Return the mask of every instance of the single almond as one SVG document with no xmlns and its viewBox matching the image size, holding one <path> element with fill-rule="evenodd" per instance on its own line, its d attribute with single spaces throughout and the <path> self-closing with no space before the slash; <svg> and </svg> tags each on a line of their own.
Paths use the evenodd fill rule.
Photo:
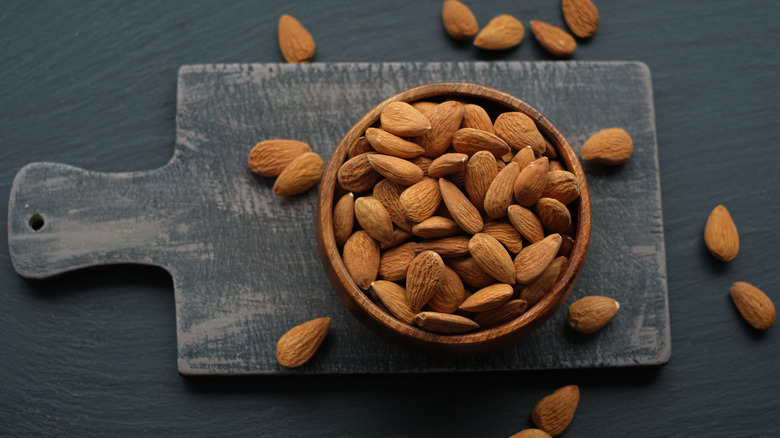
<svg viewBox="0 0 780 438">
<path fill-rule="evenodd" d="M 467 161 L 464 179 L 465 188 L 470 200 L 478 210 L 484 210 L 484 198 L 491 183 L 498 172 L 494 155 L 486 151 L 482 151 L 475 154 Z"/>
<path fill-rule="evenodd" d="M 540 242 L 544 237 L 543 225 L 537 216 L 530 210 L 524 207 L 514 204 L 507 208 L 507 216 L 510 222 L 525 239 L 532 243 Z"/>
<path fill-rule="evenodd" d="M 758 288 L 746 282 L 735 282 L 730 289 L 730 294 L 738 310 L 745 320 L 754 328 L 760 330 L 768 330 L 774 323 L 776 314 L 774 305 L 768 296 Z"/>
<path fill-rule="evenodd" d="M 507 208 L 511 205 L 514 200 L 514 184 L 520 172 L 518 164 L 514 162 L 510 162 L 505 168 L 501 170 L 493 180 L 485 195 L 484 206 L 485 211 L 491 218 L 499 218 L 507 215 Z"/>
<path fill-rule="evenodd" d="M 566 170 L 563 165 L 559 160 L 555 159 L 551 159 L 549 162 L 549 170 L 550 172 L 557 171 L 561 171 Z"/>
<path fill-rule="evenodd" d="M 530 23 L 531 30 L 539 44 L 546 50 L 553 55 L 560 58 L 570 57 L 576 51 L 577 45 L 575 39 L 565 30 L 545 22 L 533 19 Z"/>
<path fill-rule="evenodd" d="M 607 165 L 617 165 L 625 163 L 631 158 L 633 150 L 633 141 L 629 134 L 624 130 L 620 128 L 608 128 L 593 134 L 583 145 L 580 151 L 581 158 L 588 162 Z"/>
<path fill-rule="evenodd" d="M 465 170 L 467 159 L 468 161 L 468 155 L 461 153 L 447 153 L 438 157 L 432 161 L 428 169 L 428 176 L 436 178 L 452 175 Z"/>
<path fill-rule="evenodd" d="M 276 180 L 273 187 L 273 193 L 279 196 L 292 196 L 302 193 L 311 188 L 318 183 L 322 175 L 324 163 L 321 157 L 317 154 L 313 152 L 305 152 L 297 157 L 289 163 L 279 175 Z"/>
<path fill-rule="evenodd" d="M 433 161 L 431 158 L 426 157 L 422 156 L 419 156 L 408 160 L 411 162 L 421 168 L 423 171 L 424 176 L 429 176 L 428 171 Z"/>
<path fill-rule="evenodd" d="M 574 239 L 571 236 L 564 234 L 561 235 L 562 239 L 561 247 L 559 250 L 558 255 L 561 256 L 570 257 L 575 243 Z"/>
<path fill-rule="evenodd" d="M 413 242 L 407 242 L 396 247 L 390 249 L 381 253 L 378 271 L 378 278 L 391 281 L 400 281 L 405 280 L 409 265 L 415 256 L 414 247 L 417 243 Z"/>
<path fill-rule="evenodd" d="M 374 186 L 382 177 L 379 173 L 375 171 L 368 160 L 368 156 L 372 153 L 363 153 L 348 160 L 340 166 L 337 176 L 338 181 L 341 187 L 348 191 L 359 193 L 365 192 L 372 189 Z"/>
<path fill-rule="evenodd" d="M 516 179 L 513 187 L 515 198 L 518 204 L 527 207 L 531 207 L 538 201 L 547 185 L 548 171 L 549 167 L 548 162 L 548 158 L 544 156 L 532 162 L 520 171 L 518 178 Z"/>
<path fill-rule="evenodd" d="M 517 282 L 521 284 L 530 284 L 542 274 L 550 265 L 556 256 L 561 244 L 561 236 L 558 234 L 551 234 L 540 241 L 532 244 L 526 247 L 518 254 L 514 260 L 514 266 Z"/>
<path fill-rule="evenodd" d="M 542 154 L 550 159 L 557 158 L 558 154 L 556 149 L 554 145 L 545 137 L 544 139 L 545 141 L 545 150 Z"/>
<path fill-rule="evenodd" d="M 377 277 L 380 261 L 380 250 L 378 242 L 371 237 L 367 232 L 361 230 L 353 233 L 344 245 L 342 252 L 342 259 L 346 268 L 353 280 L 359 288 L 366 290 Z"/>
<path fill-rule="evenodd" d="M 418 110 L 410 104 L 406 102 L 391 102 L 384 108 L 380 114 L 380 122 L 382 129 L 399 137 L 412 137 L 421 135 L 431 129 L 430 120 Z"/>
<path fill-rule="evenodd" d="M 406 188 L 406 187 L 386 179 L 381 179 L 373 188 L 373 196 L 383 204 L 388 212 L 392 221 L 400 228 L 410 232 L 414 224 L 406 215 L 400 201 L 400 196 Z"/>
<path fill-rule="evenodd" d="M 550 198 L 540 198 L 535 206 L 536 212 L 545 230 L 550 233 L 563 233 L 567 231 L 572 224 L 571 216 L 568 207 L 556 199 Z"/>
<path fill-rule="evenodd" d="M 263 177 L 277 177 L 288 164 L 300 155 L 306 152 L 311 152 L 310 146 L 303 142 L 295 140 L 277 139 L 272 139 L 257 143 L 251 150 L 248 157 L 248 164 L 251 171 Z"/>
<path fill-rule="evenodd" d="M 415 252 L 419 253 L 425 251 L 434 251 L 444 258 L 464 256 L 469 253 L 469 236 L 463 235 L 457 235 L 459 236 L 454 236 L 431 240 L 424 240 L 416 244 L 415 248 Z"/>
<path fill-rule="evenodd" d="M 464 113 L 461 125 L 461 128 L 472 128 L 488 132 L 493 134 L 493 122 L 488 114 L 482 106 L 474 104 L 464 104 Z"/>
<path fill-rule="evenodd" d="M 536 280 L 524 287 L 520 293 L 520 297 L 528 302 L 529 306 L 534 306 L 546 296 L 552 290 L 568 260 L 565 256 L 558 256 L 553 261 Z"/>
<path fill-rule="evenodd" d="M 495 309 L 476 314 L 473 318 L 483 329 L 495 327 L 510 321 L 518 317 L 524 313 L 528 306 L 527 302 L 522 299 L 516 299 L 508 301 L 499 307 Z"/>
<path fill-rule="evenodd" d="M 530 429 L 525 429 L 510 436 L 509 438 L 552 438 L 552 436 L 542 430 L 533 428 L 528 428 Z"/>
<path fill-rule="evenodd" d="M 338 246 L 343 246 L 344 244 L 352 233 L 354 226 L 354 196 L 351 192 L 342 196 L 333 208 L 332 222 L 333 220 L 334 236 L 335 240 Z"/>
<path fill-rule="evenodd" d="M 482 230 L 483 226 L 483 220 L 478 210 L 462 192 L 451 182 L 444 178 L 439 178 L 439 184 L 440 192 L 444 203 L 452 216 L 453 220 L 465 231 L 470 234 L 475 234 Z"/>
<path fill-rule="evenodd" d="M 365 136 L 360 136 L 355 142 L 351 144 L 348 150 L 347 156 L 347 160 L 351 159 L 355 157 L 364 153 L 370 152 L 374 152 L 375 150 L 368 141 Z"/>
<path fill-rule="evenodd" d="M 517 162 L 521 170 L 521 171 L 536 159 L 533 148 L 530 146 L 526 146 L 517 151 L 517 152 L 510 161 Z"/>
<path fill-rule="evenodd" d="M 414 320 L 415 324 L 427 331 L 445 334 L 455 334 L 468 332 L 479 328 L 479 325 L 471 319 L 457 315 L 444 313 L 425 311 L 427 312 L 421 312 L 416 315 Z"/>
<path fill-rule="evenodd" d="M 412 233 L 417 236 L 427 239 L 433 239 L 452 236 L 461 233 L 462 231 L 461 227 L 452 219 L 440 216 L 433 216 L 418 224 L 417 224 L 412 227 Z"/>
<path fill-rule="evenodd" d="M 436 312 L 445 313 L 455 313 L 466 298 L 466 292 L 462 281 L 456 272 L 445 264 L 442 274 L 438 289 L 434 294 L 427 304 L 430 309 Z"/>
<path fill-rule="evenodd" d="M 525 114 L 520 112 L 504 112 L 497 117 L 494 123 L 494 129 L 496 134 L 508 144 L 511 148 L 519 150 L 527 146 L 531 146 L 537 155 L 541 155 L 546 150 L 546 143 L 534 120 Z"/>
<path fill-rule="evenodd" d="M 412 309 L 407 299 L 405 289 L 401 286 L 393 281 L 381 280 L 377 280 L 371 283 L 370 288 L 391 314 L 401 321 L 411 325 L 414 323 L 414 317 L 416 313 Z"/>
<path fill-rule="evenodd" d="M 276 359 L 281 366 L 288 368 L 294 368 L 302 366 L 312 358 L 321 345 L 327 334 L 330 324 L 330 318 L 326 317 L 322 317 L 301 324 L 294 327 L 281 336 L 277 343 L 276 350 Z"/>
<path fill-rule="evenodd" d="M 591 0 L 562 0 L 562 11 L 565 22 L 573 34 L 581 38 L 588 38 L 593 36 L 597 30 L 599 25 L 599 13 L 597 8 Z"/>
<path fill-rule="evenodd" d="M 478 290 L 462 303 L 459 308 L 462 310 L 470 312 L 482 312 L 492 310 L 498 308 L 506 302 L 512 297 L 514 290 L 511 285 L 502 283 L 497 283 Z"/>
<path fill-rule="evenodd" d="M 411 262 L 407 271 L 406 282 L 406 290 L 407 298 L 413 310 L 418 311 L 431 299 L 439 287 L 439 284 L 443 275 L 444 263 L 440 255 L 433 251 L 423 251 L 417 255 Z"/>
<path fill-rule="evenodd" d="M 439 103 L 435 102 L 427 101 L 419 101 L 411 103 L 411 105 L 427 118 L 430 121 L 433 117 L 435 110 Z"/>
<path fill-rule="evenodd" d="M 447 261 L 448 265 L 455 271 L 463 282 L 468 285 L 477 288 L 483 288 L 492 284 L 496 281 L 493 277 L 486 273 L 471 256 L 467 257 L 462 257 L 448 258 Z"/>
<path fill-rule="evenodd" d="M 290 63 L 307 63 L 313 58 L 316 47 L 314 39 L 298 20 L 291 16 L 286 14 L 281 16 L 278 22 L 278 41 L 280 49 L 285 60 Z"/>
<path fill-rule="evenodd" d="M 705 244 L 712 256 L 721 261 L 729 261 L 734 259 L 737 255 L 739 251 L 739 236 L 738 231 L 727 208 L 723 205 L 719 205 L 714 208 L 710 214 L 704 230 L 704 240 Z"/>
<path fill-rule="evenodd" d="M 380 244 L 380 249 L 384 251 L 394 248 L 400 245 L 409 242 L 413 238 L 413 234 L 411 232 L 404 230 L 400 228 L 395 228 L 393 235 L 393 239 L 390 243 L 386 244 Z"/>
<path fill-rule="evenodd" d="M 364 196 L 356 199 L 354 203 L 354 211 L 356 219 L 362 228 L 373 238 L 382 243 L 390 243 L 393 239 L 393 223 L 387 210 L 381 202 L 372 196 Z"/>
<path fill-rule="evenodd" d="M 511 253 L 516 254 L 521 251 L 523 247 L 522 236 L 512 225 L 506 222 L 494 222 L 486 222 L 481 232 L 483 232 L 490 235 L 497 239 Z"/>
<path fill-rule="evenodd" d="M 532 411 L 532 420 L 537 427 L 553 436 L 558 436 L 566 429 L 573 419 L 580 398 L 579 388 L 575 385 L 569 385 L 558 389 L 551 394 L 541 399 L 535 406 Z"/>
<path fill-rule="evenodd" d="M 415 222 L 419 223 L 432 216 L 437 209 L 441 201 L 441 196 L 438 181 L 432 178 L 427 177 L 419 182 L 409 187 L 402 192 L 399 199 L 404 212 L 408 218 Z"/>
<path fill-rule="evenodd" d="M 523 24 L 516 18 L 510 15 L 502 14 L 491 19 L 488 23 L 476 36 L 473 43 L 477 47 L 486 50 L 506 50 L 518 46 L 523 40 L 525 30 Z"/>
<path fill-rule="evenodd" d="M 611 298 L 602 296 L 586 296 L 576 301 L 569 306 L 568 311 L 568 324 L 576 331 L 583 334 L 591 334 L 596 332 L 603 328 L 608 322 L 612 320 L 617 313 L 620 306 L 618 302 Z"/>
<path fill-rule="evenodd" d="M 392 181 L 402 185 L 410 186 L 422 180 L 424 176 L 421 168 L 410 161 L 390 155 L 380 154 L 368 154 L 368 160 L 370 164 L 379 174 Z"/>
<path fill-rule="evenodd" d="M 576 177 L 573 173 L 563 170 L 550 170 L 547 176 L 547 184 L 540 197 L 546 197 L 556 199 L 564 204 L 568 204 L 580 197 L 580 187 Z"/>
<path fill-rule="evenodd" d="M 431 129 L 417 138 L 419 145 L 425 149 L 425 157 L 437 157 L 444 153 L 451 145 L 453 135 L 459 128 L 462 121 L 464 109 L 462 104 L 456 101 L 446 101 L 436 106 L 431 121 Z"/>
<path fill-rule="evenodd" d="M 491 132 L 474 128 L 462 128 L 455 132 L 452 138 L 452 146 L 457 152 L 471 156 L 480 151 L 487 151 L 499 158 L 511 151 L 511 148 L 499 137 Z"/>
<path fill-rule="evenodd" d="M 368 128 L 365 133 L 365 137 L 374 150 L 383 154 L 389 155 L 402 158 L 412 158 L 421 155 L 424 151 L 420 146 L 415 143 L 411 142 L 400 137 L 383 129 L 375 128 Z"/>
<path fill-rule="evenodd" d="M 475 36 L 479 29 L 476 18 L 470 9 L 464 4 L 457 0 L 447 0 L 443 2 L 442 11 L 442 19 L 445 30 L 452 38 L 462 41 L 468 40 Z"/>
<path fill-rule="evenodd" d="M 500 282 L 510 284 L 515 284 L 515 269 L 510 255 L 500 242 L 490 235 L 485 233 L 477 233 L 469 239 L 468 249 L 470 254 L 481 268 L 487 273 Z"/>
</svg>

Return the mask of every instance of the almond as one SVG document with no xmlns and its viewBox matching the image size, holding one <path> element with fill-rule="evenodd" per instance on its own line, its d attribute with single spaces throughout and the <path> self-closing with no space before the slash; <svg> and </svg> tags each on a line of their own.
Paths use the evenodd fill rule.
<svg viewBox="0 0 780 438">
<path fill-rule="evenodd" d="M 354 195 L 350 192 L 341 197 L 334 207 L 332 216 L 335 240 L 338 246 L 343 246 L 346 241 L 352 233 L 354 225 Z"/>
<path fill-rule="evenodd" d="M 560 28 L 539 20 L 532 20 L 530 23 L 531 30 L 539 44 L 546 50 L 553 55 L 560 58 L 570 57 L 576 51 L 577 45 L 575 39 L 567 32 Z"/>
<path fill-rule="evenodd" d="M 475 37 L 473 44 L 478 47 L 485 50 L 503 50 L 518 46 L 523 40 L 525 30 L 523 24 L 516 18 L 510 15 L 503 14 L 493 18 Z"/>
<path fill-rule="evenodd" d="M 434 251 L 442 257 L 458 257 L 463 256 L 469 253 L 469 244 L 470 238 L 465 235 L 460 235 L 431 240 L 424 240 L 416 244 L 415 248 L 415 252 Z"/>
<path fill-rule="evenodd" d="M 518 231 L 510 224 L 505 222 L 489 222 L 484 225 L 482 232 L 483 232 L 492 236 L 506 247 L 509 252 L 515 254 L 519 253 L 523 249 L 522 237 Z"/>
<path fill-rule="evenodd" d="M 556 171 L 560 171 L 565 170 L 562 163 L 558 160 L 552 159 L 549 162 L 549 171 L 551 172 Z"/>
<path fill-rule="evenodd" d="M 447 0 L 443 2 L 442 11 L 442 19 L 445 30 L 451 37 L 457 40 L 464 41 L 470 39 L 476 35 L 479 29 L 476 18 L 470 9 L 464 4 L 457 0 Z"/>
<path fill-rule="evenodd" d="M 469 253 L 480 267 L 487 273 L 500 282 L 511 284 L 515 284 L 515 271 L 511 256 L 509 254 L 499 241 L 490 235 L 485 233 L 477 233 L 469 240 L 468 249 Z"/>
<path fill-rule="evenodd" d="M 393 235 L 393 241 L 387 244 L 380 244 L 380 250 L 387 250 L 398 246 L 404 243 L 408 242 L 413 238 L 413 234 L 410 232 L 399 228 L 395 228 Z"/>
<path fill-rule="evenodd" d="M 462 281 L 456 272 L 445 264 L 442 274 L 438 289 L 434 294 L 427 304 L 433 311 L 443 313 L 454 313 L 464 301 L 466 298 L 466 292 Z"/>
<path fill-rule="evenodd" d="M 633 141 L 627 132 L 620 128 L 609 128 L 598 132 L 591 136 L 583 145 L 580 151 L 580 154 L 583 160 L 597 164 L 614 165 L 622 164 L 628 161 L 631 157 L 633 150 Z"/>
<path fill-rule="evenodd" d="M 380 260 L 380 250 L 378 242 L 371 237 L 367 232 L 362 230 L 354 232 L 344 245 L 342 253 L 342 259 L 347 270 L 358 287 L 365 290 L 370 286 L 371 282 L 376 279 L 378 272 Z"/>
<path fill-rule="evenodd" d="M 355 200 L 354 205 L 354 211 L 356 219 L 363 229 L 373 238 L 382 243 L 390 243 L 393 239 L 393 224 L 389 214 L 383 204 L 378 200 L 373 197 L 365 196 Z"/>
<path fill-rule="evenodd" d="M 568 230 L 572 223 L 570 212 L 566 206 L 558 200 L 551 198 L 540 198 L 535 206 L 536 212 L 545 230 L 551 233 L 563 233 Z"/>
<path fill-rule="evenodd" d="M 521 170 L 521 171 L 532 162 L 536 159 L 533 148 L 530 146 L 525 146 L 518 151 L 514 156 L 511 161 L 517 162 Z"/>
<path fill-rule="evenodd" d="M 279 196 L 291 196 L 299 194 L 311 188 L 319 182 L 323 171 L 323 160 L 319 155 L 313 152 L 305 152 L 297 157 L 289 163 L 279 175 L 273 186 L 273 193 Z"/>
<path fill-rule="evenodd" d="M 445 334 L 452 334 L 463 333 L 477 329 L 479 325 L 471 319 L 458 315 L 427 311 L 418 313 L 415 317 L 414 321 L 416 325 L 428 331 Z"/>
<path fill-rule="evenodd" d="M 276 357 L 279 364 L 284 367 L 289 368 L 295 368 L 303 365 L 310 360 L 319 348 L 327 334 L 330 324 L 330 318 L 326 317 L 322 317 L 304 323 L 294 327 L 281 336 L 277 343 L 276 350 Z"/>
<path fill-rule="evenodd" d="M 456 101 L 446 101 L 436 106 L 431 121 L 431 129 L 421 136 L 417 138 L 419 143 L 425 150 L 424 156 L 429 157 L 437 157 L 445 152 L 450 146 L 452 142 L 452 135 L 459 129 L 462 119 L 464 110 L 462 104 Z"/>
<path fill-rule="evenodd" d="M 485 211 L 490 217 L 495 218 L 504 217 L 507 213 L 507 209 L 512 203 L 514 199 L 514 184 L 520 172 L 519 167 L 517 163 L 511 162 L 503 169 L 498 174 L 493 180 L 485 195 L 484 206 Z"/>
<path fill-rule="evenodd" d="M 378 270 L 378 277 L 383 280 L 396 281 L 405 280 L 409 264 L 415 258 L 414 246 L 417 244 L 413 242 L 408 242 L 383 252 L 380 257 L 380 262 Z"/>
<path fill-rule="evenodd" d="M 767 330 L 772 326 L 775 320 L 775 308 L 769 297 L 759 289 L 749 283 L 743 282 L 735 282 L 730 289 L 730 294 L 738 310 L 745 320 L 754 328 L 760 330 Z"/>
<path fill-rule="evenodd" d="M 298 20 L 289 15 L 282 15 L 279 20 L 278 25 L 278 41 L 280 49 L 285 60 L 290 63 L 305 63 L 310 61 L 314 55 L 316 46 L 313 38 L 309 32 L 304 28 Z"/>
<path fill-rule="evenodd" d="M 546 138 L 544 138 L 545 142 L 545 150 L 543 153 L 544 156 L 546 156 L 551 159 L 556 158 L 558 157 L 557 151 L 554 145 Z"/>
<path fill-rule="evenodd" d="M 477 209 L 463 193 L 451 182 L 446 179 L 442 178 L 439 181 L 439 186 L 442 199 L 454 220 L 463 230 L 470 234 L 478 233 L 483 227 L 482 217 Z"/>
<path fill-rule="evenodd" d="M 439 216 L 433 216 L 412 227 L 412 233 L 417 236 L 428 239 L 433 239 L 452 236 L 461 233 L 462 231 L 461 227 L 452 219 Z"/>
<path fill-rule="evenodd" d="M 418 110 L 408 103 L 404 102 L 390 102 L 382 111 L 380 115 L 380 123 L 383 130 L 401 137 L 412 137 L 421 135 L 431 129 L 430 120 Z"/>
<path fill-rule="evenodd" d="M 591 0 L 562 0 L 562 12 L 566 23 L 573 34 L 581 38 L 588 38 L 594 35 L 599 25 L 599 13 L 597 8 Z"/>
<path fill-rule="evenodd" d="M 420 101 L 411 103 L 411 105 L 427 118 L 430 121 L 433 117 L 435 110 L 439 103 L 427 101 Z"/>
<path fill-rule="evenodd" d="M 287 165 L 302 153 L 311 152 L 310 145 L 300 141 L 281 139 L 264 140 L 258 143 L 252 148 L 248 157 L 248 164 L 251 171 L 263 177 L 277 177 Z"/>
<path fill-rule="evenodd" d="M 483 288 L 495 282 L 495 279 L 483 270 L 472 257 L 457 257 L 447 259 L 447 262 L 458 275 L 464 283 L 476 288 Z"/>
<path fill-rule="evenodd" d="M 719 205 L 714 208 L 710 214 L 704 230 L 704 238 L 705 244 L 712 256 L 721 261 L 729 261 L 734 259 L 737 255 L 739 251 L 739 235 L 736 227 L 727 208 L 723 205 Z"/>
<path fill-rule="evenodd" d="M 574 244 L 575 242 L 573 238 L 567 235 L 561 234 L 562 240 L 561 247 L 558 254 L 560 256 L 570 257 L 573 250 Z"/>
<path fill-rule="evenodd" d="M 558 256 L 553 261 L 536 280 L 524 287 L 520 293 L 520 297 L 528 302 L 529 306 L 534 306 L 546 296 L 552 290 L 568 260 L 565 256 Z"/>
<path fill-rule="evenodd" d="M 424 176 L 421 168 L 407 160 L 390 155 L 378 154 L 368 154 L 368 160 L 373 169 L 389 180 L 405 186 L 412 185 L 422 180 Z"/>
<path fill-rule="evenodd" d="M 383 154 L 390 155 L 402 158 L 413 158 L 422 154 L 425 151 L 417 144 L 406 140 L 398 136 L 383 129 L 375 128 L 368 128 L 365 133 L 365 137 L 374 150 Z"/>
<path fill-rule="evenodd" d="M 452 136 L 452 145 L 456 151 L 470 156 L 480 151 L 486 150 L 498 158 L 500 158 L 512 150 L 506 143 L 506 142 L 491 132 L 473 128 L 461 128 Z"/>
<path fill-rule="evenodd" d="M 369 153 L 364 153 L 348 160 L 340 166 L 337 176 L 338 181 L 343 189 L 356 193 L 361 193 L 372 189 L 374 186 L 382 177 L 379 173 L 374 170 L 368 160 Z"/>
<path fill-rule="evenodd" d="M 525 429 L 510 436 L 509 438 L 553 438 L 549 434 L 539 429 L 531 428 L 529 429 Z"/>
<path fill-rule="evenodd" d="M 409 187 L 402 192 L 399 199 L 406 216 L 413 221 L 419 223 L 432 216 L 438 207 L 441 201 L 441 195 L 438 182 L 432 178 L 427 177 L 419 182 Z"/>
<path fill-rule="evenodd" d="M 579 400 L 579 388 L 575 385 L 569 385 L 558 389 L 551 394 L 541 399 L 535 406 L 532 412 L 532 420 L 536 426 L 553 436 L 558 436 L 566 429 L 573 419 Z"/>
<path fill-rule="evenodd" d="M 527 146 L 531 146 L 537 155 L 541 155 L 546 150 L 546 143 L 534 120 L 525 114 L 520 112 L 504 112 L 497 117 L 494 123 L 494 129 L 496 134 L 508 144 L 511 148 L 519 150 Z"/>
<path fill-rule="evenodd" d="M 497 283 L 478 290 L 462 303 L 459 308 L 462 310 L 470 312 L 482 312 L 498 308 L 510 299 L 515 291 L 511 285 L 502 283 Z"/>
<path fill-rule="evenodd" d="M 348 150 L 347 156 L 347 160 L 351 159 L 355 157 L 364 153 L 376 151 L 369 143 L 365 136 L 361 136 L 352 144 Z"/>
<path fill-rule="evenodd" d="M 430 300 L 438 289 L 443 274 L 444 264 L 440 255 L 433 251 L 423 251 L 416 256 L 411 262 L 407 271 L 406 282 L 406 290 L 407 298 L 413 310 L 418 311 Z"/>
<path fill-rule="evenodd" d="M 521 284 L 529 284 L 539 277 L 552 262 L 557 254 L 562 240 L 560 234 L 551 234 L 540 241 L 532 244 L 526 247 L 518 254 L 514 260 L 514 265 L 517 282 Z"/>
<path fill-rule="evenodd" d="M 388 212 L 392 221 L 403 230 L 410 231 L 414 224 L 405 214 L 400 201 L 400 196 L 406 188 L 406 187 L 386 179 L 382 179 L 373 187 L 373 196 L 383 204 Z"/>
<path fill-rule="evenodd" d="M 467 161 L 464 182 L 465 188 L 470 200 L 478 210 L 484 210 L 484 198 L 491 183 L 498 172 L 494 155 L 486 151 L 482 151 L 475 154 Z"/>
<path fill-rule="evenodd" d="M 613 319 L 620 307 L 618 302 L 611 298 L 602 296 L 587 296 L 576 301 L 569 306 L 568 311 L 568 324 L 576 331 L 583 334 L 591 334 L 597 332 Z"/>
<path fill-rule="evenodd" d="M 467 159 L 468 161 L 468 155 L 461 153 L 447 153 L 438 157 L 432 161 L 428 169 L 428 176 L 436 178 L 442 177 L 458 173 L 465 170 Z"/>
<path fill-rule="evenodd" d="M 542 157 L 527 165 L 525 168 L 521 170 L 519 175 L 515 182 L 513 187 L 515 198 L 520 205 L 527 207 L 533 206 L 539 199 L 543 191 L 547 186 L 548 170 L 549 166 L 547 157 Z"/>
<path fill-rule="evenodd" d="M 414 321 L 415 312 L 412 309 L 407 299 L 405 289 L 401 286 L 391 281 L 382 280 L 378 280 L 371 283 L 371 289 L 391 314 L 401 321 L 411 325 Z"/>
<path fill-rule="evenodd" d="M 464 111 L 461 128 L 472 128 L 488 132 L 493 134 L 493 123 L 490 117 L 484 109 L 483 107 L 475 104 L 466 104 L 464 107 Z"/>
<path fill-rule="evenodd" d="M 564 204 L 568 204 L 580 197 L 580 187 L 575 175 L 573 173 L 563 170 L 551 170 L 547 176 L 547 184 L 540 197 L 546 197 L 556 199 Z"/>
<path fill-rule="evenodd" d="M 520 299 L 515 299 L 507 302 L 495 309 L 479 313 L 472 318 L 483 328 L 491 328 L 506 323 L 522 315 L 527 310 L 527 301 Z"/>
<path fill-rule="evenodd" d="M 418 156 L 409 160 L 411 162 L 421 168 L 423 171 L 424 176 L 428 176 L 428 170 L 433 161 L 431 158 L 426 157 L 422 156 Z"/>
<path fill-rule="evenodd" d="M 542 224 L 538 217 L 533 212 L 526 208 L 518 205 L 511 205 L 507 210 L 507 216 L 510 222 L 519 233 L 531 243 L 535 243 L 541 241 L 544 237 L 544 233 Z"/>
</svg>

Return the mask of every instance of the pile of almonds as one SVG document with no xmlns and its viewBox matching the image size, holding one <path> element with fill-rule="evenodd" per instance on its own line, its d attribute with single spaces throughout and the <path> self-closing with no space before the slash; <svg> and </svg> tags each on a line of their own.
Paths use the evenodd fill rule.
<svg viewBox="0 0 780 438">
<path fill-rule="evenodd" d="M 549 292 L 565 266 L 574 242 L 574 226 L 569 206 L 580 197 L 578 179 L 557 160 L 557 152 L 526 113 L 507 111 L 492 118 L 483 107 L 470 103 L 448 100 L 441 102 L 392 102 L 383 109 L 378 125 L 367 129 L 353 146 L 337 174 L 340 192 L 333 208 L 334 235 L 344 263 L 356 285 L 367 292 L 374 301 L 399 320 L 436 333 L 461 333 L 493 327 L 514 319 L 543 298 Z"/>
</svg>

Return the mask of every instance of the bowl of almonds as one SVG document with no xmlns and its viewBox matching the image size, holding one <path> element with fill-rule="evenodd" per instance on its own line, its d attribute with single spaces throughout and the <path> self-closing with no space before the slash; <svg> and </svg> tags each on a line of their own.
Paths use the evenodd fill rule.
<svg viewBox="0 0 780 438">
<path fill-rule="evenodd" d="M 576 154 L 558 129 L 542 114 L 518 98 L 494 88 L 468 83 L 437 83 L 417 87 L 388 98 L 365 114 L 345 135 L 327 164 L 320 185 L 316 212 L 318 249 L 328 278 L 344 305 L 363 323 L 387 339 L 414 350 L 453 357 L 485 353 L 511 345 L 545 322 L 562 306 L 580 274 L 587 252 L 590 234 L 590 200 L 584 173 Z"/>
</svg>

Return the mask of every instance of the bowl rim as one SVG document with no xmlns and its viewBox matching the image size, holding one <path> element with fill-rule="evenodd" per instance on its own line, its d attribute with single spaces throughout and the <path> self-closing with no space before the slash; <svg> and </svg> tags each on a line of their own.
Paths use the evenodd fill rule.
<svg viewBox="0 0 780 438">
<path fill-rule="evenodd" d="M 521 99 L 495 88 L 478 84 L 458 82 L 441 82 L 423 85 L 400 92 L 386 99 L 370 110 L 353 125 L 338 144 L 324 170 L 318 194 L 316 210 L 316 235 L 321 258 L 330 282 L 346 307 L 365 324 L 382 335 L 411 348 L 449 355 L 466 355 L 485 352 L 506 346 L 517 341 L 546 321 L 563 305 L 582 269 L 589 245 L 591 220 L 589 191 L 582 166 L 574 150 L 559 130 L 543 114 Z M 338 169 L 346 159 L 349 146 L 365 133 L 366 129 L 378 121 L 382 109 L 391 102 L 403 101 L 409 103 L 430 99 L 459 99 L 487 101 L 508 111 L 519 111 L 532 118 L 542 133 L 555 148 L 568 171 L 574 174 L 580 186 L 580 196 L 576 201 L 577 219 L 573 249 L 563 270 L 550 293 L 513 320 L 492 328 L 461 334 L 438 334 L 429 332 L 403 322 L 385 311 L 368 297 L 366 293 L 356 285 L 347 271 L 336 243 L 332 225 L 332 217 Z"/>
</svg>

